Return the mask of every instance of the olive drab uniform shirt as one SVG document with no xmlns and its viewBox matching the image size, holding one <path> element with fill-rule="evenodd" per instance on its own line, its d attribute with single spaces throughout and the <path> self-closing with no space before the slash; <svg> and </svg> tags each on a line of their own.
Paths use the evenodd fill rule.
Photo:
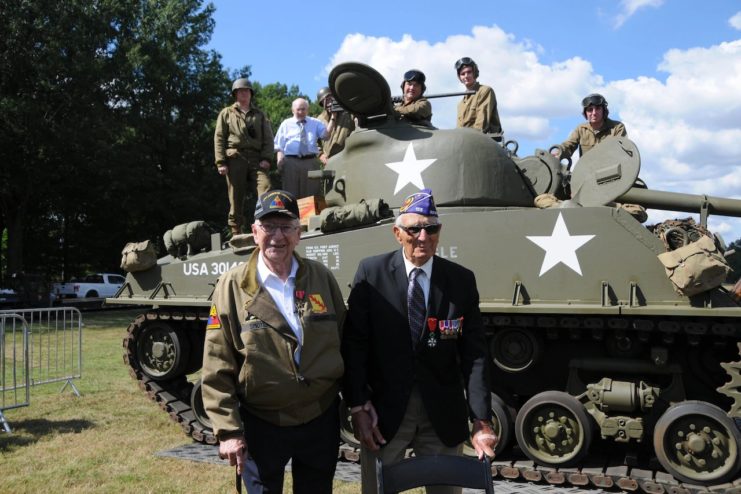
<svg viewBox="0 0 741 494">
<path fill-rule="evenodd" d="M 337 114 L 334 130 L 328 139 L 322 140 L 322 153 L 329 158 L 340 152 L 344 148 L 346 139 L 355 129 L 355 124 L 352 116 L 348 111 L 344 111 Z M 331 116 L 326 109 L 317 117 L 328 127 Z"/>
<path fill-rule="evenodd" d="M 268 118 L 262 111 L 251 105 L 249 111 L 245 112 L 240 109 L 237 102 L 220 112 L 217 118 L 214 139 L 215 166 L 226 164 L 227 158 L 239 155 L 244 159 L 251 161 L 271 160 L 274 154 L 273 147 L 273 133 Z"/>
<path fill-rule="evenodd" d="M 597 144 L 604 140 L 607 136 L 628 136 L 625 127 L 621 122 L 605 118 L 602 126 L 599 130 L 594 131 L 588 122 L 582 123 L 568 136 L 567 140 L 558 146 L 561 151 L 561 158 L 570 158 L 578 147 L 580 152 L 580 156 L 582 156 L 593 148 Z"/>
<path fill-rule="evenodd" d="M 402 102 L 396 105 L 394 109 L 397 115 L 413 124 L 431 126 L 432 111 L 430 102 L 426 98 L 422 97 L 409 103 Z"/>
<path fill-rule="evenodd" d="M 213 295 L 213 303 L 206 329 L 202 374 L 202 389 L 203 403 L 218 439 L 222 440 L 243 433 L 239 407 L 260 418 L 278 426 L 292 426 L 308 423 L 335 404 L 344 370 L 340 349 L 341 334 L 346 311 L 340 288 L 329 269 L 319 262 L 294 255 L 299 265 L 296 273 L 294 302 L 303 333 L 300 361 L 294 359 L 299 340 L 267 291 L 257 280 L 258 248 L 246 262 L 228 271 L 220 277 Z"/>
<path fill-rule="evenodd" d="M 479 84 L 477 81 L 472 89 L 476 91 L 475 94 L 464 96 L 458 105 L 457 122 L 457 127 L 466 127 L 480 130 L 485 133 L 502 133 L 502 129 L 498 113 L 496 96 L 494 91 L 491 87 Z"/>
</svg>

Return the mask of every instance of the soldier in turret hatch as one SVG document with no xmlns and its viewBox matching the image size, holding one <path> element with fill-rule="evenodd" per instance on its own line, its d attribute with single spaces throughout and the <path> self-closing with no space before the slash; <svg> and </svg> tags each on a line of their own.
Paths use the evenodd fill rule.
<svg viewBox="0 0 741 494">
<path fill-rule="evenodd" d="M 426 89 L 425 81 L 426 77 L 422 71 L 415 69 L 411 69 L 404 74 L 404 78 L 401 84 L 402 94 L 402 101 L 395 106 L 394 110 L 397 116 L 414 124 L 432 126 L 431 122 L 432 114 L 431 104 L 423 95 Z"/>
<path fill-rule="evenodd" d="M 465 127 L 477 129 L 490 134 L 500 134 L 497 140 L 501 140 L 502 128 L 498 113 L 496 96 L 494 91 L 491 87 L 482 85 L 478 82 L 479 70 L 474 60 L 468 57 L 463 57 L 454 64 L 460 82 L 465 86 L 467 91 L 475 91 L 475 94 L 464 96 L 458 105 L 457 122 L 457 127 Z"/>
<path fill-rule="evenodd" d="M 559 158 L 570 158 L 578 147 L 581 157 L 608 136 L 628 136 L 625 127 L 621 122 L 609 119 L 608 103 L 602 95 L 593 92 L 582 100 L 583 115 L 587 121 L 577 126 L 563 143 L 554 147 L 551 152 L 555 156 Z"/>
</svg>

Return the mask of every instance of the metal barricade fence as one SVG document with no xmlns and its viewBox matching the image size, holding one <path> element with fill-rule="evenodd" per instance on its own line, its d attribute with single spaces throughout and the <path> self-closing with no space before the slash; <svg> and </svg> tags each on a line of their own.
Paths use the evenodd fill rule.
<svg viewBox="0 0 741 494">
<path fill-rule="evenodd" d="M 0 313 L 0 424 L 5 432 L 10 433 L 11 429 L 3 413 L 6 410 L 30 405 L 30 385 L 31 381 L 29 359 L 29 332 L 27 323 L 20 315 L 8 313 Z"/>
<path fill-rule="evenodd" d="M 0 315 L 9 313 L 18 315 L 25 320 L 29 331 L 29 359 L 31 386 L 57 382 L 65 382 L 60 392 L 70 386 L 75 395 L 80 395 L 72 380 L 81 378 L 82 360 L 82 318 L 79 310 L 73 307 L 63 308 L 41 308 L 0 311 Z"/>
</svg>

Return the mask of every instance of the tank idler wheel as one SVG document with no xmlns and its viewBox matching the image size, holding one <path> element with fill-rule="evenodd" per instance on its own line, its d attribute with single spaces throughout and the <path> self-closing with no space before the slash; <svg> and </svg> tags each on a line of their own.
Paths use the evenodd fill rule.
<svg viewBox="0 0 741 494">
<path fill-rule="evenodd" d="M 195 382 L 191 392 L 190 401 L 191 408 L 198 422 L 211 432 L 212 429 L 212 425 L 204 407 L 202 396 L 202 382 L 200 379 Z"/>
<path fill-rule="evenodd" d="M 516 418 L 515 429 L 518 444 L 523 452 L 532 460 L 538 464 L 553 467 L 567 467 L 575 464 L 587 454 L 593 437 L 593 424 L 583 405 L 574 397 L 564 392 L 556 391 L 547 391 L 535 395 L 522 406 Z"/>
<path fill-rule="evenodd" d="M 190 346 L 188 338 L 177 330 L 172 328 L 168 323 L 156 322 L 143 327 L 137 336 L 137 357 L 142 371 L 148 376 L 155 380 L 168 380 L 179 376 L 183 374 L 188 363 L 188 357 Z"/>
<path fill-rule="evenodd" d="M 504 403 L 504 402 L 497 394 L 491 393 L 491 409 L 493 429 L 498 438 L 498 442 L 496 446 L 496 452 L 500 453 L 508 447 L 514 436 L 514 411 Z M 472 445 L 470 438 L 464 442 L 463 453 L 467 456 L 476 456 L 476 452 Z"/>
<path fill-rule="evenodd" d="M 741 446 L 741 433 L 735 423 L 718 407 L 706 402 L 690 400 L 671 405 L 657 422 L 654 431 L 653 443 L 657 457 L 664 468 L 678 480 L 695 485 L 715 485 L 735 480 L 741 470 L 741 456 L 738 451 Z"/>
<path fill-rule="evenodd" d="M 540 356 L 541 352 L 541 345 L 537 337 L 529 329 L 513 328 L 504 328 L 497 331 L 491 341 L 490 345 L 490 349 L 493 361 L 498 368 L 507 372 L 521 372 L 526 370 L 536 362 Z"/>
<path fill-rule="evenodd" d="M 352 422 L 350 410 L 343 397 L 339 402 L 340 425 L 340 434 L 342 441 L 352 448 L 360 449 L 360 444 L 355 437 Z"/>
</svg>

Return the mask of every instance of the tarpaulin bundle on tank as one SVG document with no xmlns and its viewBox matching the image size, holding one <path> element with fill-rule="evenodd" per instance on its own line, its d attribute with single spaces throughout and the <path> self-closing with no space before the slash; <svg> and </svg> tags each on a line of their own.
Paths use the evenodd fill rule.
<svg viewBox="0 0 741 494">
<path fill-rule="evenodd" d="M 163 240 L 167 251 L 171 256 L 180 258 L 210 249 L 210 236 L 212 232 L 209 226 L 203 221 L 194 221 L 175 226 L 172 230 L 168 230 L 163 236 Z"/>
<path fill-rule="evenodd" d="M 328 232 L 363 225 L 374 223 L 379 220 L 393 216 L 393 214 L 388 205 L 381 199 L 371 199 L 367 200 L 362 200 L 358 203 L 342 206 L 327 208 L 320 213 L 321 223 L 320 228 L 322 232 Z"/>
<path fill-rule="evenodd" d="M 149 240 L 141 242 L 133 242 L 127 243 L 122 252 L 121 268 L 127 272 L 135 272 L 147 270 L 155 265 L 157 260 L 157 254 L 155 245 Z"/>
<path fill-rule="evenodd" d="M 687 296 L 692 296 L 717 287 L 723 283 L 731 269 L 718 246 L 715 238 L 709 230 L 701 225 L 696 224 L 693 218 L 687 218 L 676 220 L 667 220 L 649 228 L 663 241 L 667 251 L 657 256 L 665 268 L 666 273 L 678 292 Z"/>
</svg>

